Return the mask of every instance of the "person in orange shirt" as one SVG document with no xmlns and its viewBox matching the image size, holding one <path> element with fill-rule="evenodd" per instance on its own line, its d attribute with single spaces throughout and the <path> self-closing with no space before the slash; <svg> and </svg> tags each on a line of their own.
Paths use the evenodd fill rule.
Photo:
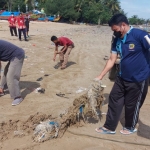
<svg viewBox="0 0 150 150">
<path fill-rule="evenodd" d="M 26 37 L 26 30 L 25 21 L 23 16 L 22 13 L 20 13 L 18 18 L 17 19 L 18 28 L 19 38 L 20 42 L 21 40 L 21 33 L 23 32 L 24 37 L 25 41 L 28 41 Z"/>
<path fill-rule="evenodd" d="M 16 16 L 15 18 L 14 13 L 11 13 L 11 15 L 8 19 L 10 30 L 11 36 L 14 36 L 15 33 L 15 36 L 17 36 L 16 23 Z M 14 33 L 13 32 L 14 30 Z"/>
</svg>

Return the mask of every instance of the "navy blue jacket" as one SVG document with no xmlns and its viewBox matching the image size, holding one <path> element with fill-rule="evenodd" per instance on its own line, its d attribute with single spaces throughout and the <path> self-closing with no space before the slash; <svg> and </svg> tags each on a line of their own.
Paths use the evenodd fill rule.
<svg viewBox="0 0 150 150">
<path fill-rule="evenodd" d="M 147 35 L 150 37 L 148 33 L 142 30 L 134 28 L 131 27 L 130 29 L 124 37 L 123 39 L 119 38 L 115 38 L 113 43 L 112 44 L 112 53 L 115 53 L 120 55 L 121 59 L 120 65 L 120 69 L 119 76 L 123 79 L 127 81 L 134 82 L 140 82 L 150 77 L 150 46 L 144 37 Z"/>
</svg>

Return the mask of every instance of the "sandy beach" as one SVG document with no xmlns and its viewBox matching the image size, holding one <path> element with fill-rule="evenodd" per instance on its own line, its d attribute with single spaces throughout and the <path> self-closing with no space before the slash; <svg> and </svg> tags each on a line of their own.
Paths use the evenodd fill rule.
<svg viewBox="0 0 150 150">
<path fill-rule="evenodd" d="M 91 82 L 101 71 L 104 67 L 106 60 L 104 60 L 104 56 L 109 56 L 110 50 L 112 31 L 108 26 L 101 26 L 101 27 L 85 25 L 73 25 L 60 23 L 46 22 L 30 22 L 30 29 L 29 33 L 30 37 L 28 42 L 23 41 L 19 41 L 17 37 L 10 35 L 8 24 L 6 21 L 0 21 L 0 39 L 8 41 L 24 49 L 26 57 L 24 63 L 21 76 L 20 83 L 21 90 L 24 101 L 19 105 L 14 107 L 10 105 L 12 101 L 8 92 L 6 95 L 0 97 L 0 150 L 136 150 L 150 150 L 150 123 L 149 119 L 150 101 L 149 102 L 150 94 L 150 88 L 149 90 L 144 104 L 141 110 L 138 126 L 138 132 L 128 136 L 121 135 L 119 131 L 122 127 L 120 121 L 117 128 L 117 133 L 114 135 L 102 135 L 95 132 L 95 128 L 103 125 L 106 115 L 104 114 L 101 122 L 96 122 L 85 124 L 81 127 L 77 127 L 73 126 L 68 128 L 63 137 L 47 141 L 43 143 L 35 143 L 32 139 L 33 131 L 31 130 L 27 132 L 23 130 L 24 136 L 19 137 L 14 136 L 14 131 L 20 131 L 17 127 L 20 123 L 23 126 L 31 115 L 36 115 L 38 112 L 37 119 L 40 115 L 57 117 L 71 106 L 74 99 L 80 95 L 82 95 L 75 92 L 81 87 L 88 89 Z M 55 62 L 52 60 L 55 46 L 50 40 L 51 35 L 61 36 L 65 36 L 69 38 L 74 42 L 75 46 L 70 55 L 68 65 L 65 70 L 61 70 L 56 66 L 59 61 L 58 55 Z M 102 109 L 103 113 L 107 113 L 108 103 L 108 97 L 113 84 L 108 78 L 107 74 L 102 81 L 107 86 L 104 91 L 105 100 Z M 35 89 L 39 87 L 44 88 L 45 92 L 44 94 L 36 93 Z M 59 97 L 55 94 L 59 92 L 67 94 L 67 98 Z M 2 62 L 2 67 L 5 67 L 6 63 Z M 42 81 L 37 81 L 37 79 L 42 77 Z"/>
</svg>

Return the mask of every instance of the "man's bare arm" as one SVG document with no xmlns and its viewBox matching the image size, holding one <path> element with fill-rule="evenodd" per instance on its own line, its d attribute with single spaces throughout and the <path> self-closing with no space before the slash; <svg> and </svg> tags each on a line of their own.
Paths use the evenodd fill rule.
<svg viewBox="0 0 150 150">
<path fill-rule="evenodd" d="M 105 66 L 103 70 L 99 76 L 98 75 L 97 79 L 102 80 L 102 79 L 106 74 L 114 65 L 117 59 L 117 54 L 113 53 L 111 53 L 110 57 Z"/>
<path fill-rule="evenodd" d="M 61 51 L 61 53 L 65 51 L 67 49 L 67 45 L 65 45 Z"/>
<path fill-rule="evenodd" d="M 54 53 L 54 57 L 53 59 L 55 62 L 56 56 L 58 53 L 58 46 L 56 46 L 55 49 Z"/>
</svg>

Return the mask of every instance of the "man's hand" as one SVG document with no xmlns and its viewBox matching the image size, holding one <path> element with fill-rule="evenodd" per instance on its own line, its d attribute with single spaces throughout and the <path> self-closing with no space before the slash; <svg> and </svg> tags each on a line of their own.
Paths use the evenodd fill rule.
<svg viewBox="0 0 150 150">
<path fill-rule="evenodd" d="M 103 79 L 101 78 L 103 77 L 99 76 L 95 78 L 94 81 L 99 81 Z"/>
</svg>

